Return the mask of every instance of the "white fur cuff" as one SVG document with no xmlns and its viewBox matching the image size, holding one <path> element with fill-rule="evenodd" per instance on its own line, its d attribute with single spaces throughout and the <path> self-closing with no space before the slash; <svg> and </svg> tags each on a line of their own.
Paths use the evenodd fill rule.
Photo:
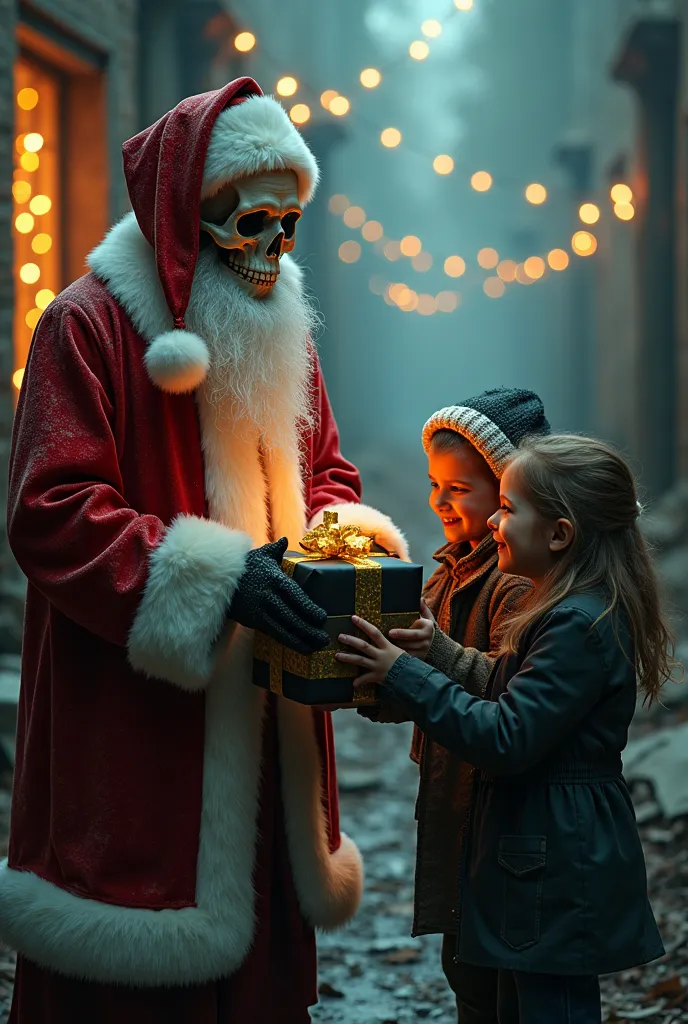
<svg viewBox="0 0 688 1024">
<path fill-rule="evenodd" d="M 354 503 L 343 503 L 330 506 L 319 511 L 312 519 L 309 528 L 319 525 L 323 520 L 324 511 L 334 511 L 338 513 L 340 523 L 346 525 L 357 525 L 365 535 L 373 536 L 377 544 L 391 554 L 395 554 L 405 561 L 410 561 L 408 545 L 404 535 L 388 516 L 367 505 Z"/>
<path fill-rule="evenodd" d="M 161 543 L 151 554 L 149 576 L 129 637 L 128 654 L 133 668 L 150 676 L 172 682 L 189 692 L 205 689 L 213 670 L 213 647 L 224 625 L 234 591 L 244 568 L 246 555 L 253 544 L 247 534 L 229 529 L 217 522 L 192 516 L 181 515 L 173 522 Z"/>
</svg>

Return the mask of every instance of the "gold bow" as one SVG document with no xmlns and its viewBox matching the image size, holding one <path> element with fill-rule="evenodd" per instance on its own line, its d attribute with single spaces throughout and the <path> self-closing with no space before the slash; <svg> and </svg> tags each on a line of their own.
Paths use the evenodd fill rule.
<svg viewBox="0 0 688 1024">
<path fill-rule="evenodd" d="M 300 542 L 300 546 L 311 555 L 324 559 L 338 558 L 350 561 L 367 560 L 375 538 L 363 534 L 357 525 L 339 525 L 337 511 L 325 511 L 322 524 L 307 532 Z"/>
</svg>

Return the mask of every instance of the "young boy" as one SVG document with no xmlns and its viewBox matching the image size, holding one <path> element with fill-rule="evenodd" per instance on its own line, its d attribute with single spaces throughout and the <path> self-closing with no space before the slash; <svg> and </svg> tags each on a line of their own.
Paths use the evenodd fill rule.
<svg viewBox="0 0 688 1024">
<path fill-rule="evenodd" d="M 390 630 L 390 640 L 454 678 L 460 678 L 468 691 L 481 695 L 488 678 L 502 628 L 531 586 L 530 581 L 501 573 L 497 567 L 497 550 L 486 522 L 499 506 L 499 480 L 507 460 L 525 436 L 550 433 L 541 400 L 531 391 L 499 388 L 437 412 L 424 424 L 423 445 L 428 456 L 431 506 L 442 522 L 447 543 L 433 557 L 441 564 L 425 586 L 423 615 L 410 630 Z M 420 785 L 416 813 L 418 832 L 413 935 L 443 934 L 442 965 L 449 984 L 456 995 L 460 1024 L 497 1024 L 497 971 L 454 962 L 459 888 L 459 863 L 471 791 L 472 768 L 415 729 L 411 757 L 420 765 Z M 364 715 L 380 722 L 398 722 L 405 719 L 397 706 L 385 705 L 376 712 L 372 708 Z"/>
</svg>

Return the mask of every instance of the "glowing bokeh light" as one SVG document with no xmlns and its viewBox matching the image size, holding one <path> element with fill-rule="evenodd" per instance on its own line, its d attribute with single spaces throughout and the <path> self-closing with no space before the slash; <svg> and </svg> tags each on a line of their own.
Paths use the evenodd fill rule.
<svg viewBox="0 0 688 1024">
<path fill-rule="evenodd" d="M 13 183 L 12 188 L 12 193 L 14 198 L 17 203 L 22 204 L 28 202 L 31 195 L 32 189 L 30 183 L 23 180 L 18 180 Z"/>
<path fill-rule="evenodd" d="M 429 44 L 422 40 L 415 40 L 410 45 L 409 50 L 409 54 L 414 60 L 421 61 L 426 59 L 430 52 Z"/>
<path fill-rule="evenodd" d="M 454 161 L 452 157 L 446 154 L 439 154 L 433 161 L 433 168 L 435 172 L 441 175 L 446 175 L 451 173 L 454 168 Z"/>
<path fill-rule="evenodd" d="M 366 88 L 371 89 L 375 88 L 380 84 L 382 77 L 380 71 L 374 68 L 367 68 L 360 72 L 360 83 Z"/>
<path fill-rule="evenodd" d="M 254 47 L 256 43 L 256 37 L 251 32 L 245 31 L 237 35 L 234 40 L 234 46 L 238 51 L 243 53 L 250 52 Z"/>
<path fill-rule="evenodd" d="M 598 221 L 600 217 L 600 209 L 596 204 L 588 202 L 581 205 L 579 209 L 579 218 L 583 223 L 592 225 Z"/>
<path fill-rule="evenodd" d="M 371 220 L 364 223 L 361 229 L 361 233 L 364 239 L 369 242 L 375 242 L 382 238 L 384 232 L 383 229 L 383 225 L 377 221 Z"/>
<path fill-rule="evenodd" d="M 294 95 L 298 88 L 298 82 L 293 76 L 286 76 L 281 78 L 277 83 L 276 90 L 280 96 L 289 97 Z"/>
<path fill-rule="evenodd" d="M 32 88 L 28 87 L 20 90 L 17 95 L 16 99 L 18 106 L 22 109 L 27 111 L 35 108 L 38 102 L 39 98 L 38 92 Z"/>
<path fill-rule="evenodd" d="M 499 298 L 505 294 L 505 283 L 497 276 L 493 276 L 486 279 L 483 284 L 483 292 L 489 297 L 494 299 Z"/>
<path fill-rule="evenodd" d="M 547 198 L 547 190 L 542 184 L 536 183 L 530 183 L 525 190 L 525 197 L 528 202 L 534 205 L 539 205 L 545 202 Z"/>
<path fill-rule="evenodd" d="M 580 256 L 590 256 L 597 250 L 597 240 L 592 233 L 585 231 L 578 231 L 573 235 L 571 243 L 573 251 Z"/>
<path fill-rule="evenodd" d="M 30 153 L 36 153 L 40 151 L 44 144 L 44 138 L 40 133 L 32 132 L 25 135 L 23 144 L 26 151 Z"/>
<path fill-rule="evenodd" d="M 347 196 L 343 194 L 334 194 L 329 198 L 328 207 L 329 211 L 334 214 L 340 216 L 346 211 L 351 204 Z"/>
<path fill-rule="evenodd" d="M 492 175 L 485 171 L 478 171 L 473 174 L 471 178 L 471 185 L 474 190 L 480 192 L 485 192 L 489 190 L 493 183 Z"/>
<path fill-rule="evenodd" d="M 610 189 L 610 197 L 614 203 L 632 203 L 633 195 L 631 188 L 627 184 L 621 183 L 617 183 Z"/>
<path fill-rule="evenodd" d="M 433 262 L 433 257 L 428 251 L 422 251 L 414 256 L 411 261 L 414 270 L 418 272 L 425 272 L 432 268 Z"/>
<path fill-rule="evenodd" d="M 387 148 L 395 148 L 401 143 L 402 139 L 401 133 L 397 128 L 390 127 L 383 130 L 380 137 L 380 140 L 383 146 Z"/>
<path fill-rule="evenodd" d="M 505 282 L 510 283 L 514 281 L 516 277 L 517 264 L 515 260 L 507 259 L 500 262 L 497 267 L 497 274 Z"/>
<path fill-rule="evenodd" d="M 41 255 L 46 253 L 51 249 L 53 242 L 52 237 L 46 233 L 39 233 L 32 238 L 31 247 L 36 254 Z"/>
<path fill-rule="evenodd" d="M 26 234 L 30 233 L 34 226 L 34 217 L 28 213 L 20 213 L 15 219 L 14 224 L 17 231 L 22 234 Z"/>
<path fill-rule="evenodd" d="M 52 290 L 46 288 L 38 291 L 35 297 L 35 304 L 40 310 L 44 310 L 56 296 Z"/>
<path fill-rule="evenodd" d="M 346 226 L 352 228 L 358 228 L 362 226 L 366 220 L 366 215 L 364 210 L 358 206 L 349 206 L 345 211 L 342 218 Z"/>
<path fill-rule="evenodd" d="M 617 218 L 624 221 L 629 221 L 634 217 L 635 211 L 633 205 L 629 202 L 617 202 L 614 206 L 614 212 Z"/>
<path fill-rule="evenodd" d="M 357 241 L 349 240 L 339 246 L 338 254 L 340 259 L 346 263 L 354 263 L 360 258 L 361 252 L 361 246 Z"/>
<path fill-rule="evenodd" d="M 449 291 L 441 291 L 436 295 L 435 300 L 437 310 L 441 312 L 448 313 L 452 312 L 458 307 L 459 299 L 457 293 Z"/>
<path fill-rule="evenodd" d="M 436 301 L 434 296 L 429 294 L 419 294 L 418 299 L 417 312 L 422 315 L 431 315 L 435 313 L 436 309 Z"/>
<path fill-rule="evenodd" d="M 462 276 L 464 274 L 466 267 L 465 261 L 459 255 L 452 255 L 445 260 L 444 265 L 444 271 L 446 275 L 454 278 Z"/>
<path fill-rule="evenodd" d="M 289 115 L 293 123 L 298 125 L 306 123 L 311 118 L 311 112 L 309 106 L 306 104 L 300 103 L 295 105 L 289 110 Z"/>
<path fill-rule="evenodd" d="M 421 28 L 422 33 L 428 38 L 436 38 L 441 35 L 443 30 L 442 25 L 437 19 L 427 19 L 422 23 Z"/>
<path fill-rule="evenodd" d="M 557 271 L 563 271 L 569 266 L 569 257 L 565 250 L 557 248 L 550 251 L 547 258 L 550 269 Z"/>
<path fill-rule="evenodd" d="M 45 195 L 40 194 L 33 197 L 30 202 L 29 207 L 31 211 L 34 215 L 39 216 L 48 213 L 52 207 L 52 203 L 49 197 Z"/>
<path fill-rule="evenodd" d="M 19 271 L 19 276 L 22 281 L 27 284 L 34 284 L 40 279 L 40 269 L 38 265 L 34 263 L 27 263 L 22 265 Z"/>
<path fill-rule="evenodd" d="M 499 262 L 499 256 L 496 250 L 488 247 L 480 250 L 477 257 L 478 264 L 484 269 L 492 269 L 496 267 Z"/>
<path fill-rule="evenodd" d="M 544 275 L 546 268 L 545 260 L 538 256 L 531 256 L 524 261 L 524 270 L 528 277 L 534 280 L 538 280 Z"/>
<path fill-rule="evenodd" d="M 401 252 L 404 256 L 411 257 L 417 256 L 422 251 L 422 242 L 417 236 L 411 235 L 407 235 L 400 241 L 400 248 Z"/>
<path fill-rule="evenodd" d="M 386 258 L 391 261 L 396 261 L 400 259 L 402 254 L 401 253 L 400 243 L 397 241 L 391 240 L 386 242 L 383 249 L 383 253 Z"/>
<path fill-rule="evenodd" d="M 20 163 L 21 167 L 24 171 L 31 172 L 36 171 L 38 168 L 40 163 L 40 159 L 37 153 L 29 152 L 24 152 L 20 158 Z"/>
<path fill-rule="evenodd" d="M 335 116 L 344 116 L 350 111 L 350 101 L 345 97 L 341 95 L 337 95 L 332 100 L 329 106 L 330 112 Z"/>
</svg>

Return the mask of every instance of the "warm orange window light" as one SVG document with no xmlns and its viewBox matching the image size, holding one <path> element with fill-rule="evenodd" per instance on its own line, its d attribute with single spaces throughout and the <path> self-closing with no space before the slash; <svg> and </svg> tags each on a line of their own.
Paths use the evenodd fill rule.
<svg viewBox="0 0 688 1024">
<path fill-rule="evenodd" d="M 59 79 L 44 68 L 33 64 L 24 56 L 15 62 L 14 81 L 14 137 L 13 224 L 15 305 L 14 316 L 14 385 L 18 388 L 21 383 L 34 327 L 48 302 L 61 289 L 60 260 L 60 190 Z"/>
</svg>

